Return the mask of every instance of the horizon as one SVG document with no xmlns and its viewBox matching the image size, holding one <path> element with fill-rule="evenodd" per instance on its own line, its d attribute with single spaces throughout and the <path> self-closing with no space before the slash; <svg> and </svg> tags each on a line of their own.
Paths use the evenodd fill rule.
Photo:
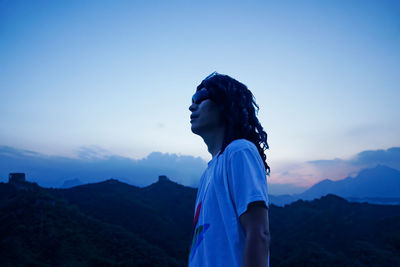
<svg viewBox="0 0 400 267">
<path fill-rule="evenodd" d="M 26 174 L 27 180 L 35 182 L 44 187 L 63 187 L 67 181 L 76 180 L 83 184 L 103 181 L 110 179 L 116 179 L 122 182 L 141 187 L 146 186 L 157 181 L 159 176 L 166 175 L 169 179 L 182 185 L 196 188 L 201 176 L 207 165 L 206 161 L 198 157 L 157 152 L 150 153 L 147 157 L 137 160 L 115 155 L 106 155 L 101 149 L 99 155 L 93 150 L 82 151 L 76 158 L 43 155 L 32 151 L 18 150 L 11 147 L 0 146 L 0 181 L 6 182 L 9 173 L 21 172 Z M 356 176 L 360 171 L 381 165 L 389 167 L 400 171 L 400 147 L 394 147 L 387 150 L 362 151 L 348 159 L 316 160 L 305 162 L 299 165 L 293 165 L 291 170 L 294 174 L 303 172 L 312 167 L 315 172 L 321 174 L 311 184 L 297 184 L 301 180 L 297 178 L 287 183 L 268 181 L 269 193 L 276 195 L 301 193 L 316 184 L 327 179 L 334 181 Z"/>
<path fill-rule="evenodd" d="M 382 164 L 378 164 L 375 166 L 362 169 L 360 171 L 355 177 L 348 177 L 334 181 L 329 179 L 322 180 L 309 187 L 300 189 L 296 192 L 287 192 L 283 191 L 288 187 L 281 188 L 276 184 L 269 184 L 277 187 L 273 193 L 269 192 L 268 194 L 272 197 L 271 203 L 280 206 L 293 202 L 297 199 L 308 200 L 308 201 L 317 199 L 316 192 L 322 197 L 326 197 L 329 195 L 345 199 L 351 202 L 353 201 L 357 202 L 368 200 L 367 202 L 375 204 L 381 204 L 398 205 L 399 203 L 393 199 L 398 199 L 398 195 L 394 195 L 390 192 L 392 195 L 386 196 L 388 188 L 386 188 L 390 183 L 384 182 L 383 190 L 386 190 L 385 197 L 369 196 L 366 197 L 344 196 L 340 193 L 330 192 L 324 194 L 322 190 L 327 189 L 325 181 L 335 182 L 344 182 L 349 179 L 358 179 L 357 187 L 359 186 L 360 178 L 365 182 L 365 178 L 360 177 L 366 175 L 370 178 L 374 177 L 377 183 L 376 170 L 380 170 L 380 173 L 385 173 L 383 179 L 389 172 L 391 177 L 394 170 L 398 177 L 400 174 L 400 169 L 392 168 Z M 83 182 L 78 179 L 65 180 L 63 186 L 59 187 L 48 187 L 38 184 L 38 181 L 32 181 L 26 178 L 26 173 L 15 173 L 9 173 L 9 177 L 7 183 L 15 184 L 24 183 L 35 183 L 43 188 L 50 189 L 68 189 L 88 185 L 107 183 L 111 182 L 113 184 L 116 182 L 143 189 L 150 187 L 155 184 L 169 182 L 181 186 L 196 189 L 196 186 L 185 185 L 165 175 L 158 175 L 157 179 L 149 184 L 140 186 L 126 180 L 115 178 L 109 178 L 101 180 L 89 182 Z M 329 190 L 335 190 L 331 186 Z M 391 202 L 386 201 L 390 198 Z M 366 187 L 364 186 L 363 190 L 365 191 Z M 291 197 L 292 199 L 287 199 L 287 197 Z M 374 173 L 373 177 L 370 173 Z M 353 187 L 357 184 L 353 183 Z M 342 183 L 342 190 L 344 189 Z M 284 197 L 281 199 L 278 197 Z"/>
<path fill-rule="evenodd" d="M 388 149 L 400 147 L 400 89 L 400 51 L 399 24 L 400 1 L 337 1 L 333 2 L 301 1 L 290 3 L 276 3 L 268 1 L 189 3 L 185 1 L 156 2 L 94 1 L 79 2 L 15 1 L 0 0 L 0 141 L 0 146 L 12 148 L 10 153 L 21 156 L 24 151 L 34 151 L 41 162 L 46 158 L 60 165 L 59 158 L 76 159 L 67 162 L 84 169 L 87 174 L 92 173 L 79 165 L 80 160 L 94 158 L 113 159 L 115 164 L 122 164 L 125 172 L 132 171 L 125 162 L 144 162 L 153 155 L 171 163 L 183 156 L 195 170 L 167 170 L 187 184 L 193 184 L 207 161 L 211 159 L 203 140 L 190 131 L 189 106 L 196 87 L 206 76 L 214 71 L 231 76 L 248 86 L 260 107 L 258 117 L 268 136 L 267 160 L 272 172 L 268 179 L 269 184 L 291 184 L 305 188 L 327 178 L 335 180 L 353 175 L 373 162 L 362 152 L 369 151 L 381 161 L 389 154 L 397 168 L 399 155 Z M 59 176 L 76 174 L 61 168 Z M 138 170 L 150 175 L 150 171 L 138 166 Z M 3 163 L 0 175 L 8 171 Z"/>
</svg>

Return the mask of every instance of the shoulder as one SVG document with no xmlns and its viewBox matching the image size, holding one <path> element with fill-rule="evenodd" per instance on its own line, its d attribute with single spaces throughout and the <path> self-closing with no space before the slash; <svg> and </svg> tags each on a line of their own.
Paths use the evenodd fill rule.
<svg viewBox="0 0 400 267">
<path fill-rule="evenodd" d="M 237 139 L 233 141 L 226 147 L 225 152 L 228 157 L 233 154 L 239 151 L 252 151 L 258 153 L 258 151 L 255 145 L 250 141 L 246 139 Z"/>
</svg>

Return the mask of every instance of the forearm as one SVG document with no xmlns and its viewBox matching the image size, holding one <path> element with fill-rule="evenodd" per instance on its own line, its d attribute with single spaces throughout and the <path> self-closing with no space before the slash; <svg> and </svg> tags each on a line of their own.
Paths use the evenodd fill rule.
<svg viewBox="0 0 400 267">
<path fill-rule="evenodd" d="M 270 235 L 264 234 L 265 235 L 251 236 L 246 237 L 246 242 L 244 252 L 243 263 L 243 267 L 266 267 L 268 264 L 269 237 Z"/>
</svg>

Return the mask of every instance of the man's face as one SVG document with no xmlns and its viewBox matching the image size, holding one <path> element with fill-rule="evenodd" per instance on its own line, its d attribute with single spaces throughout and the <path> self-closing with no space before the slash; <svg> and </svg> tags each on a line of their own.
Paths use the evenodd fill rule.
<svg viewBox="0 0 400 267">
<path fill-rule="evenodd" d="M 192 103 L 189 109 L 192 113 L 191 114 L 191 128 L 192 132 L 201 136 L 208 133 L 211 133 L 217 129 L 222 127 L 221 112 L 223 109 L 210 99 L 208 92 L 206 88 L 203 88 L 194 94 L 192 99 Z"/>
</svg>

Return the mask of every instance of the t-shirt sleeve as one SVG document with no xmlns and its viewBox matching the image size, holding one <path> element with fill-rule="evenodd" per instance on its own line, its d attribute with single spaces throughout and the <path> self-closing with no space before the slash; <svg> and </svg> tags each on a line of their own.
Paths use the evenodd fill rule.
<svg viewBox="0 0 400 267">
<path fill-rule="evenodd" d="M 232 153 L 230 158 L 228 161 L 228 183 L 231 197 L 236 210 L 239 216 L 246 211 L 249 204 L 255 201 L 264 201 L 266 206 L 268 207 L 268 203 L 267 184 L 265 168 L 256 148 L 244 148 Z"/>
</svg>

